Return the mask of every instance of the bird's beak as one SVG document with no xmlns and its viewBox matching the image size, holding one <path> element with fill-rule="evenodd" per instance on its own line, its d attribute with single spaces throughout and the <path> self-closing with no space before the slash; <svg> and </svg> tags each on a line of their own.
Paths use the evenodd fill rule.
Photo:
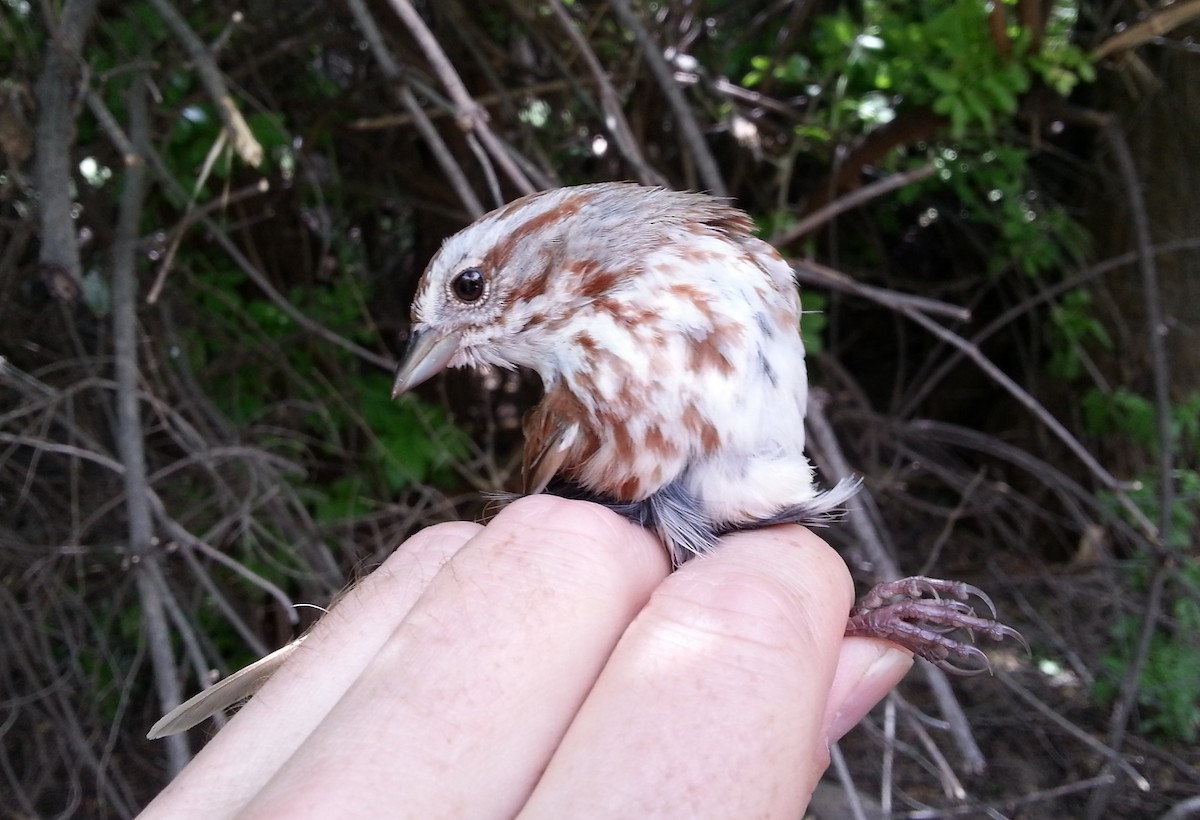
<svg viewBox="0 0 1200 820">
<path fill-rule="evenodd" d="M 427 330 L 420 332 L 414 332 L 410 338 L 404 357 L 397 369 L 391 397 L 395 398 L 443 370 L 458 350 L 461 339 L 459 332 L 440 336 Z"/>
</svg>

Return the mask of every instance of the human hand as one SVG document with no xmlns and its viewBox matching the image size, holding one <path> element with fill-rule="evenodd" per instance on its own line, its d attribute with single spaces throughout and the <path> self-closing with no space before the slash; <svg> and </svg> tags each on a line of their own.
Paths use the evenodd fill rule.
<svg viewBox="0 0 1200 820">
<path fill-rule="evenodd" d="M 827 745 L 850 729 L 908 671 L 910 655 L 880 640 L 842 637 L 854 593 L 843 561 L 814 534 L 795 526 L 728 535 L 721 548 L 672 572 L 656 538 L 599 506 L 541 495 L 516 501 L 485 527 L 466 523 L 441 524 L 419 532 L 335 605 L 281 669 L 148 808 L 143 817 L 382 816 L 445 817 L 693 816 L 697 817 L 800 816 L 828 760 Z"/>
</svg>

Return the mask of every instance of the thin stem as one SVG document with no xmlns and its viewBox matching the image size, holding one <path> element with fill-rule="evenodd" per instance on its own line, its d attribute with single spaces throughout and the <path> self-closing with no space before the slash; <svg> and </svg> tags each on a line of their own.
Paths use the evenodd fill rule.
<svg viewBox="0 0 1200 820">
<path fill-rule="evenodd" d="M 146 191 L 146 171 L 144 159 L 136 154 L 128 159 L 114 243 L 112 286 L 115 379 L 116 383 L 116 445 L 124 469 L 122 474 L 130 542 L 149 651 L 160 703 L 165 711 L 182 700 L 182 687 L 176 670 L 158 563 L 149 497 L 139 397 L 137 282 L 136 278 L 138 229 Z M 145 86 L 139 74 L 134 76 L 129 96 L 130 131 L 135 152 L 147 144 L 150 125 Z M 167 746 L 168 769 L 172 775 L 180 772 L 190 757 L 185 737 Z"/>
<path fill-rule="evenodd" d="M 728 197 L 728 190 L 715 158 L 708 145 L 693 110 L 675 79 L 672 70 L 663 56 L 661 47 L 653 38 L 627 0 L 610 0 L 610 5 L 624 27 L 633 34 L 641 49 L 642 56 L 666 98 L 685 141 L 698 168 L 702 182 L 709 193 L 719 197 Z"/>
</svg>

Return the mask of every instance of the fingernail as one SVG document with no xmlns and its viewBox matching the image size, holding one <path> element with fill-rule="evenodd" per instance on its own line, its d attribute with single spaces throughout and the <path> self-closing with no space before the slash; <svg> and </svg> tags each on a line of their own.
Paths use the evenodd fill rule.
<svg viewBox="0 0 1200 820">
<path fill-rule="evenodd" d="M 837 741 L 859 722 L 905 675 L 914 663 L 912 654 L 885 641 L 871 639 L 851 638 L 844 641 L 838 667 L 830 693 L 826 733 L 829 742 Z"/>
</svg>

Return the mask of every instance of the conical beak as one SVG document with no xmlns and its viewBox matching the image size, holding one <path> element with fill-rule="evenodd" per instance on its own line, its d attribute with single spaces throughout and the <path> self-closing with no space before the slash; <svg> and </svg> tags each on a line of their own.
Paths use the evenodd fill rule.
<svg viewBox="0 0 1200 820">
<path fill-rule="evenodd" d="M 427 330 L 422 332 L 414 332 L 410 339 L 403 359 L 397 369 L 392 394 L 393 399 L 413 388 L 444 369 L 458 350 L 461 337 L 458 332 L 439 336 Z"/>
</svg>

